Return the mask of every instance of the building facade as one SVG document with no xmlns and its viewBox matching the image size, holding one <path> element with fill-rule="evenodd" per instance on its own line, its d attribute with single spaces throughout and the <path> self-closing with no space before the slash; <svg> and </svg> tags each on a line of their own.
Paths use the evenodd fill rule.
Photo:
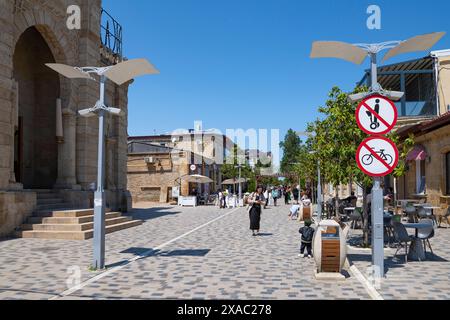
<svg viewBox="0 0 450 320">
<path fill-rule="evenodd" d="M 211 194 L 222 188 L 222 180 L 221 167 L 230 151 L 234 149 L 234 143 L 228 138 L 222 134 L 214 131 L 187 130 L 186 132 L 175 132 L 171 134 L 150 136 L 128 137 L 128 186 L 134 202 L 145 201 L 168 202 L 172 200 L 172 189 L 178 187 L 184 197 L 189 195 L 194 189 L 201 194 Z M 210 177 L 213 182 L 209 184 L 201 184 L 189 183 L 182 178 L 194 174 Z"/>
<path fill-rule="evenodd" d="M 104 66 L 114 64 L 121 60 L 116 47 L 112 48 L 102 41 L 102 19 L 104 15 L 100 0 L 0 0 L 0 237 L 9 234 L 32 213 L 36 205 L 36 190 L 48 189 L 55 190 L 64 197 L 65 201 L 75 207 L 91 207 L 93 198 L 92 185 L 96 181 L 97 160 L 98 122 L 97 117 L 89 118 L 80 117 L 77 111 L 94 105 L 99 98 L 99 86 L 97 82 L 81 79 L 71 80 L 64 78 L 45 66 L 45 63 L 59 63 L 74 66 Z M 108 117 L 106 123 L 106 172 L 107 206 L 115 210 L 127 210 L 126 168 L 127 132 L 127 93 L 129 83 L 119 87 L 107 81 L 106 94 L 106 104 L 116 106 L 124 111 L 125 117 Z M 81 29 L 71 29 L 67 27 L 68 9 L 72 4 L 80 7 Z"/>
</svg>

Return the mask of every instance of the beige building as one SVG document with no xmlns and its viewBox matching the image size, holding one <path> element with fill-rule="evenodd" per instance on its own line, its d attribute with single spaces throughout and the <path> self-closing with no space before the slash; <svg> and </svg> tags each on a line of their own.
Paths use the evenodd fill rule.
<svg viewBox="0 0 450 320">
<path fill-rule="evenodd" d="M 227 137 L 215 131 L 203 131 L 189 130 L 185 132 L 176 132 L 172 134 L 151 136 L 128 137 L 128 187 L 131 193 L 133 202 L 150 201 L 168 202 L 172 200 L 172 189 L 176 187 L 181 188 L 181 195 L 188 196 L 194 188 L 201 194 L 211 194 L 221 188 L 222 177 L 220 168 L 228 153 L 233 149 L 234 143 Z M 182 178 L 192 174 L 197 174 L 209 177 L 214 181 L 209 184 L 194 184 L 186 181 Z"/>
<path fill-rule="evenodd" d="M 402 128 L 399 133 L 402 138 L 406 138 L 410 133 L 414 134 L 416 144 L 414 148 L 408 156 L 408 170 L 406 175 L 399 179 L 398 186 L 399 199 L 421 199 L 436 206 L 445 205 L 450 204 L 450 111 L 433 120 Z"/>
<path fill-rule="evenodd" d="M 102 43 L 102 14 L 101 0 L 0 0 L 0 236 L 8 235 L 33 212 L 38 204 L 36 190 L 50 190 L 63 199 L 63 204 L 72 207 L 91 207 L 92 200 L 91 184 L 96 181 L 97 163 L 98 120 L 94 118 L 81 118 L 76 111 L 95 105 L 99 95 L 99 87 L 96 82 L 84 80 L 71 80 L 61 77 L 43 64 L 48 63 L 60 63 L 75 66 L 105 66 L 121 61 L 121 43 L 118 38 L 111 47 Z M 127 149 L 127 115 L 123 117 L 108 117 L 106 123 L 106 172 L 107 206 L 113 209 L 127 210 L 127 182 L 126 177 Z M 129 83 L 119 87 L 107 81 L 106 104 L 117 106 L 127 113 L 127 92 Z M 70 30 L 67 26 L 67 9 L 69 5 L 78 5 L 81 9 L 81 29 Z M 116 22 L 110 22 L 111 29 Z"/>
</svg>

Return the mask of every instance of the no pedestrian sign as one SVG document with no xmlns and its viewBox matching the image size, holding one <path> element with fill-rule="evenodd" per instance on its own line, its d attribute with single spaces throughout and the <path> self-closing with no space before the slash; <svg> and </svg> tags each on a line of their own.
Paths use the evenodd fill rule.
<svg viewBox="0 0 450 320">
<path fill-rule="evenodd" d="M 380 95 L 373 95 L 360 102 L 356 110 L 356 120 L 359 127 L 362 131 L 370 135 L 382 135 L 391 131 L 396 124 L 398 117 L 397 109 L 394 103 L 390 100 Z"/>
<path fill-rule="evenodd" d="M 392 141 L 383 137 L 370 137 L 362 142 L 356 153 L 356 160 L 359 167 L 365 174 L 374 177 L 382 177 L 390 174 L 397 167 L 399 158 L 398 149 Z"/>
</svg>

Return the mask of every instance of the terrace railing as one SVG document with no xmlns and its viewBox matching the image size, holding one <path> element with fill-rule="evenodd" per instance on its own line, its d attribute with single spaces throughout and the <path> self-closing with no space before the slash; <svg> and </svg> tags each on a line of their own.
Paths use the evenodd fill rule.
<svg viewBox="0 0 450 320">
<path fill-rule="evenodd" d="M 123 46 L 122 31 L 122 27 L 106 10 L 102 8 L 101 15 L 101 39 L 103 47 L 107 49 L 113 56 L 119 60 L 118 62 L 122 61 L 123 57 Z"/>
</svg>

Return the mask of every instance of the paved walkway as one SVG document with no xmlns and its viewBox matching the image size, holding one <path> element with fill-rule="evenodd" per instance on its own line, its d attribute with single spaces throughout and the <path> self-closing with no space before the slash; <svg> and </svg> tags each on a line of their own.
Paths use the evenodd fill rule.
<svg viewBox="0 0 450 320">
<path fill-rule="evenodd" d="M 396 249 L 385 248 L 385 267 L 386 277 L 381 282 L 377 283 L 373 282 L 374 286 L 378 286 L 376 289 L 383 299 L 389 300 L 393 299 L 398 300 L 450 300 L 450 229 L 442 228 L 438 228 L 434 238 L 430 239 L 434 255 L 427 251 L 426 257 L 426 261 L 409 261 L 405 264 L 404 254 L 404 250 L 399 251 L 398 258 L 393 259 Z M 367 250 L 353 248 L 349 250 L 348 259 L 369 279 L 369 273 L 368 269 L 371 264 L 371 249 Z M 357 237 L 361 232 L 357 229 L 353 236 Z M 410 234 L 414 234 L 410 230 Z"/>
<path fill-rule="evenodd" d="M 355 277 L 348 277 L 344 282 L 331 283 L 319 282 L 313 278 L 314 261 L 297 257 L 299 237 L 298 233 L 299 223 L 287 219 L 288 207 L 271 208 L 263 212 L 261 237 L 252 237 L 248 227 L 248 214 L 244 208 L 220 210 L 214 207 L 183 208 L 166 206 L 149 209 L 133 209 L 133 217 L 145 220 L 144 225 L 107 235 L 106 257 L 109 268 L 105 273 L 87 271 L 92 253 L 92 241 L 78 241 L 26 239 L 14 239 L 0 242 L 0 299 L 48 299 L 52 298 L 69 299 L 174 299 L 178 298 L 193 299 L 371 299 L 365 288 Z M 81 273 L 81 287 L 76 290 L 67 290 L 74 285 L 66 282 L 74 274 L 67 271 L 79 269 Z"/>
</svg>

